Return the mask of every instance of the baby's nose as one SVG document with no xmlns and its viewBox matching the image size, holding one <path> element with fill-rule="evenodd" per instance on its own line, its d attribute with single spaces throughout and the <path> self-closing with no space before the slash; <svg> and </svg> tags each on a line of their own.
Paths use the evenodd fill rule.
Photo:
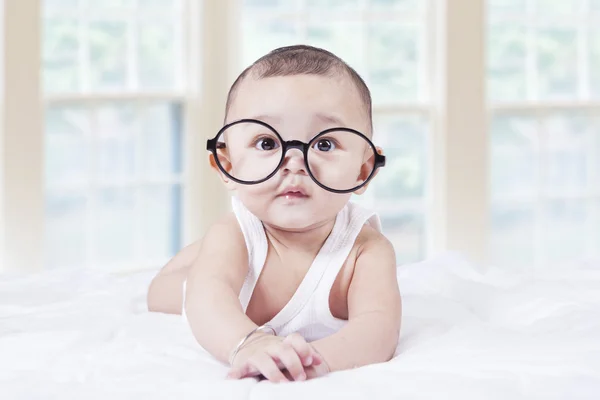
<svg viewBox="0 0 600 400">
<path fill-rule="evenodd" d="M 289 149 L 285 156 L 284 162 L 282 167 L 284 171 L 295 173 L 306 173 L 306 168 L 303 154 L 300 150 L 296 149 Z"/>
</svg>

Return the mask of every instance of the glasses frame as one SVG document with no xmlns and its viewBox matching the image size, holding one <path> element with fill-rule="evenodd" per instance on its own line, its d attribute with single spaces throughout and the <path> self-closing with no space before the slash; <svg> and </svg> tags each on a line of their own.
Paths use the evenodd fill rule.
<svg viewBox="0 0 600 400">
<path fill-rule="evenodd" d="M 218 167 L 229 179 L 240 184 L 250 185 L 262 183 L 273 177 L 280 169 L 284 162 L 287 151 L 293 149 L 299 149 L 303 154 L 304 162 L 306 170 L 313 181 L 320 187 L 331 192 L 340 194 L 353 192 L 365 186 L 373 177 L 378 168 L 384 167 L 386 162 L 386 157 L 378 153 L 376 147 L 370 139 L 360 132 L 350 128 L 341 127 L 329 128 L 320 132 L 316 135 L 307 143 L 297 140 L 284 141 L 280 134 L 271 126 L 263 121 L 252 119 L 240 119 L 224 125 L 213 138 L 207 140 L 206 149 L 212 153 Z M 375 158 L 373 168 L 367 179 L 362 183 L 353 188 L 341 190 L 327 187 L 318 181 L 311 171 L 308 161 L 308 152 L 314 142 L 324 135 L 337 131 L 343 131 L 352 133 L 357 135 L 366 141 L 373 151 Z M 217 141 L 221 134 L 227 129 L 233 126 L 242 123 L 256 123 L 270 130 L 280 141 L 282 148 L 280 161 L 271 173 L 264 178 L 254 181 L 246 181 L 238 179 L 228 173 L 219 161 L 217 151 L 225 147 L 223 143 L 220 147 Z"/>
</svg>

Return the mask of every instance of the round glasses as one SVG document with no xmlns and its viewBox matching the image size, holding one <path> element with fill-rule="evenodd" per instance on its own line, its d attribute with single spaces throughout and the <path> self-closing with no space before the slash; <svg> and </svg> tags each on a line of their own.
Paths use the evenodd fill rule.
<svg viewBox="0 0 600 400">
<path fill-rule="evenodd" d="M 374 175 L 377 168 L 385 166 L 385 156 L 378 153 L 373 143 L 364 134 L 349 128 L 330 128 L 319 133 L 307 143 L 298 140 L 284 141 L 275 129 L 262 121 L 251 119 L 243 119 L 228 124 L 221 128 L 215 137 L 207 141 L 207 150 L 212 153 L 219 169 L 229 178 L 237 183 L 250 185 L 264 182 L 274 176 L 283 164 L 287 150 L 299 149 L 303 154 L 306 171 L 316 184 L 326 190 L 337 193 L 346 193 L 355 191 L 366 185 Z"/>
</svg>

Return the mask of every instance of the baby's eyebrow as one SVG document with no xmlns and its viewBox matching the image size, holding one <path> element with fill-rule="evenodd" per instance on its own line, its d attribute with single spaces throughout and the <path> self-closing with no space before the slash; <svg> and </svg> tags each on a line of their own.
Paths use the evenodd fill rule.
<svg viewBox="0 0 600 400">
<path fill-rule="evenodd" d="M 344 126 L 345 124 L 341 119 L 333 115 L 326 114 L 322 113 L 318 113 L 314 116 L 316 116 L 316 118 L 324 122 L 328 123 L 332 123 L 338 126 Z"/>
</svg>

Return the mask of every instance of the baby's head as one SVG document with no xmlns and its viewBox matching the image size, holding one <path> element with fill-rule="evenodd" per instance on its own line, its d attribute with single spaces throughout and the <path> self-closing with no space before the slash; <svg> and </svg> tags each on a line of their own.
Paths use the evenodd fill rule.
<svg viewBox="0 0 600 400">
<path fill-rule="evenodd" d="M 331 221 L 349 200 L 352 193 L 361 194 L 384 160 L 376 151 L 370 140 L 372 133 L 372 116 L 370 91 L 358 74 L 341 59 L 326 50 L 301 45 L 277 49 L 261 58 L 241 73 L 230 89 L 226 107 L 225 126 L 212 142 L 211 164 L 220 174 L 227 187 L 235 192 L 244 205 L 264 223 L 282 230 L 301 231 Z"/>
</svg>

